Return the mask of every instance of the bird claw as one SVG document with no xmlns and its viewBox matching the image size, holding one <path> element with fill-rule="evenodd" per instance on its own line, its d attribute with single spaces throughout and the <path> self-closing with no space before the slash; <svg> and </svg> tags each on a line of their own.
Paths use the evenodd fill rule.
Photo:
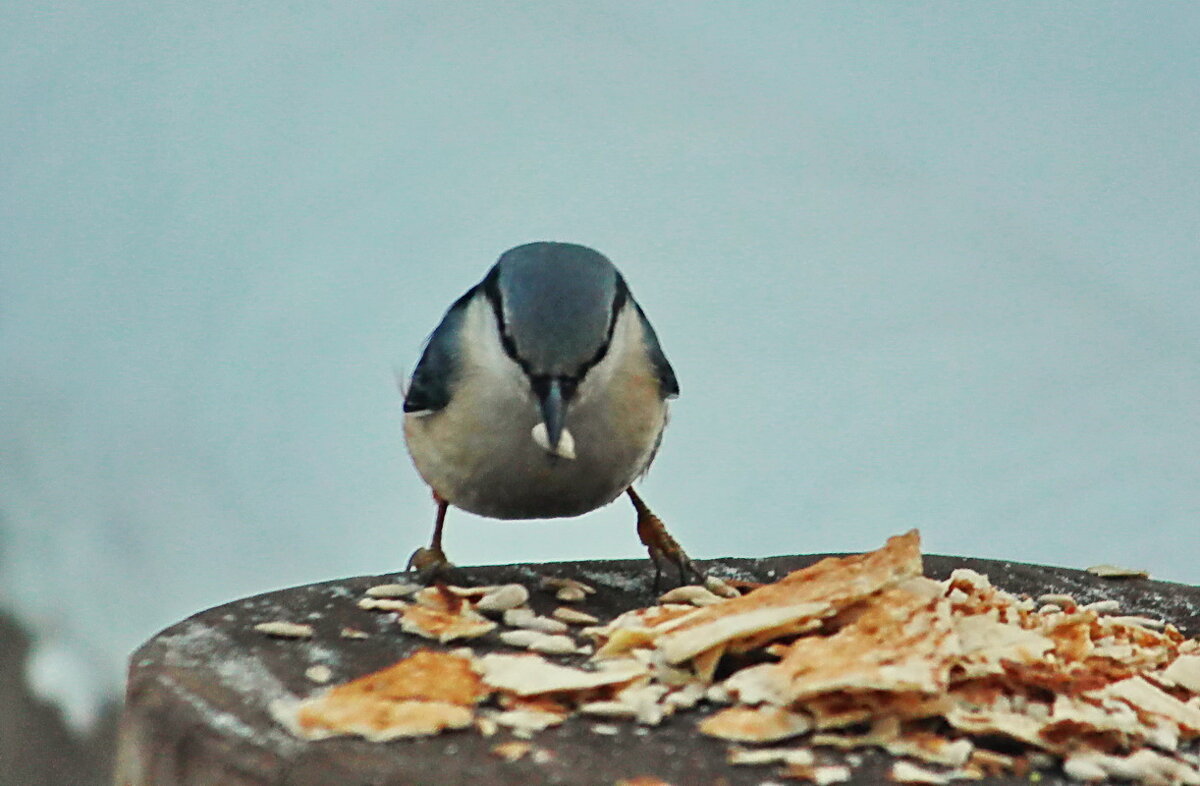
<svg viewBox="0 0 1200 786">
<path fill-rule="evenodd" d="M 696 566 L 673 538 L 664 529 L 662 534 L 669 540 L 670 545 L 666 547 L 657 545 L 646 544 L 648 553 L 655 567 L 655 575 L 653 585 L 654 591 L 658 592 L 661 588 L 661 583 L 665 564 L 673 564 L 678 571 L 679 581 L 679 586 L 694 584 L 705 585 L 707 580 L 706 574 Z"/>
<path fill-rule="evenodd" d="M 637 529 L 639 537 L 646 548 L 655 567 L 654 590 L 659 591 L 665 564 L 672 564 L 678 569 L 680 586 L 688 584 L 690 579 L 699 584 L 705 585 L 706 575 L 693 562 L 676 540 L 670 535 L 661 519 L 650 510 L 636 493 L 630 488 L 629 495 L 638 514 Z"/>
<path fill-rule="evenodd" d="M 406 570 L 415 571 L 420 582 L 427 585 L 440 578 L 455 567 L 448 559 L 441 547 L 419 547 L 410 557 L 407 563 Z"/>
</svg>

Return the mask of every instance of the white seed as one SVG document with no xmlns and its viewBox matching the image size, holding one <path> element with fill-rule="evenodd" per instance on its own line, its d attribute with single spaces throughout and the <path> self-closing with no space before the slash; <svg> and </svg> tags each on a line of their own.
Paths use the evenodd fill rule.
<svg viewBox="0 0 1200 786">
<path fill-rule="evenodd" d="M 510 646 L 524 648 L 528 647 L 540 639 L 548 635 L 537 631 L 525 629 L 519 629 L 517 630 L 503 631 L 498 635 L 502 642 Z"/>
<path fill-rule="evenodd" d="M 715 704 L 730 704 L 733 700 L 731 693 L 727 687 L 721 683 L 710 685 L 706 690 L 704 696 L 705 700 Z"/>
<path fill-rule="evenodd" d="M 705 576 L 704 586 L 711 592 L 723 598 L 735 598 L 740 596 L 740 593 L 732 586 L 723 580 L 715 576 Z"/>
<path fill-rule="evenodd" d="M 545 635 L 539 640 L 528 646 L 529 651 L 545 654 L 554 654 L 558 655 L 573 654 L 576 652 L 576 645 L 573 639 L 565 635 Z"/>
<path fill-rule="evenodd" d="M 624 702 L 609 700 L 588 702 L 579 706 L 578 710 L 579 714 L 601 717 L 617 717 L 632 718 L 636 716 L 638 710 L 633 706 Z"/>
<path fill-rule="evenodd" d="M 819 786 L 827 786 L 849 780 L 852 774 L 851 768 L 846 765 L 817 765 L 812 768 L 811 775 L 812 781 Z"/>
<path fill-rule="evenodd" d="M 565 428 L 561 431 L 559 441 L 556 447 L 552 448 L 550 444 L 547 428 L 544 423 L 540 422 L 531 429 L 531 435 L 535 443 L 544 450 L 554 455 L 571 460 L 576 458 L 574 438 L 570 431 Z"/>
<path fill-rule="evenodd" d="M 521 606 L 527 602 L 529 597 L 529 591 L 521 584 L 507 584 L 494 589 L 480 599 L 475 606 L 477 610 L 485 612 L 503 612 Z"/>
<path fill-rule="evenodd" d="M 328 666 L 321 664 L 309 667 L 305 672 L 306 678 L 315 683 L 322 684 L 329 682 L 332 678 L 332 671 Z"/>
<path fill-rule="evenodd" d="M 730 765 L 762 765 L 778 763 L 793 764 L 805 766 L 814 764 L 816 760 L 812 750 L 805 748 L 745 748 L 736 746 L 729 749 L 726 760 Z"/>
<path fill-rule="evenodd" d="M 553 618 L 568 624 L 581 625 L 593 625 L 599 622 L 598 618 L 586 613 L 572 608 L 564 607 L 558 607 L 552 613 Z"/>
<path fill-rule="evenodd" d="M 370 634 L 354 628 L 344 627 L 340 632 L 340 637 L 347 639 L 364 639 L 369 638 Z"/>
<path fill-rule="evenodd" d="M 421 585 L 409 583 L 393 583 L 373 586 L 367 589 L 365 593 L 369 598 L 388 598 L 395 599 L 409 596 L 421 589 Z"/>
<path fill-rule="evenodd" d="M 298 639 L 305 638 L 311 638 L 314 634 L 314 630 L 311 625 L 280 621 L 273 621 L 256 624 L 254 630 L 273 637 Z"/>
<path fill-rule="evenodd" d="M 552 589 L 556 590 L 568 587 L 573 587 L 578 589 L 587 594 L 594 594 L 597 590 L 586 583 L 570 578 L 543 576 L 541 580 L 541 585 L 543 589 Z"/>
<path fill-rule="evenodd" d="M 551 634 L 562 634 L 568 630 L 568 626 L 561 621 L 538 615 L 528 608 L 516 608 L 505 611 L 503 615 L 503 622 L 508 626 L 534 630 Z"/>
<path fill-rule="evenodd" d="M 695 606 L 707 606 L 723 602 L 724 599 L 704 587 L 696 585 L 687 585 L 670 590 L 659 597 L 659 603 L 689 603 Z"/>
<path fill-rule="evenodd" d="M 1144 570 L 1134 569 L 1108 564 L 1089 566 L 1086 571 L 1099 577 L 1106 578 L 1149 578 L 1149 573 Z"/>
<path fill-rule="evenodd" d="M 579 587 L 571 586 L 566 586 L 559 589 L 556 593 L 556 599 L 563 603 L 574 602 L 580 602 L 586 598 L 586 592 Z"/>
<path fill-rule="evenodd" d="M 533 630 L 523 629 L 502 632 L 498 635 L 501 640 L 510 646 L 519 647 L 543 654 L 574 654 L 578 651 L 575 643 L 569 636 L 548 634 Z"/>
</svg>

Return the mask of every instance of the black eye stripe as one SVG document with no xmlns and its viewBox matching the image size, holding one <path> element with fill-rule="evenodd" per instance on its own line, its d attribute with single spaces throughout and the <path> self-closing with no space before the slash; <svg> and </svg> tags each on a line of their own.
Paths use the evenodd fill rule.
<svg viewBox="0 0 1200 786">
<path fill-rule="evenodd" d="M 510 333 L 504 316 L 502 295 L 499 286 L 499 270 L 494 266 L 480 285 L 493 310 L 501 342 L 506 354 L 517 363 L 531 380 L 535 378 L 526 360 L 522 358 Z M 616 291 L 611 306 L 605 339 L 594 356 L 583 363 L 573 374 L 560 377 L 564 387 L 565 396 L 568 380 L 571 393 L 589 370 L 603 360 L 610 347 L 617 320 L 629 297 L 628 288 L 622 276 L 618 273 L 616 279 Z M 549 379 L 540 375 L 544 379 Z"/>
<path fill-rule="evenodd" d="M 512 360 L 520 365 L 527 375 L 531 372 L 525 360 L 519 356 L 515 342 L 509 332 L 503 313 L 502 297 L 498 286 L 498 269 L 493 267 L 480 285 L 492 308 L 503 349 Z"/>
<path fill-rule="evenodd" d="M 593 367 L 603 360 L 607 353 L 611 344 L 617 320 L 621 311 L 628 299 L 628 289 L 623 277 L 618 273 L 616 283 L 616 292 L 611 305 L 610 316 L 605 339 L 595 355 L 580 367 L 576 374 L 576 379 L 581 379 Z"/>
</svg>

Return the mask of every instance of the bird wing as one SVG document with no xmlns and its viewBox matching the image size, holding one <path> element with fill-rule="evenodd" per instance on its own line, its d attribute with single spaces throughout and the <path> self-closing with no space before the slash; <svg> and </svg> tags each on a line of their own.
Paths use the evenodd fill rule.
<svg viewBox="0 0 1200 786">
<path fill-rule="evenodd" d="M 405 413 L 419 414 L 437 411 L 445 407 L 450 401 L 452 386 L 459 368 L 461 330 L 468 305 L 476 293 L 474 287 L 452 304 L 439 324 L 430 335 L 413 374 L 404 400 L 403 409 Z"/>
<path fill-rule="evenodd" d="M 680 391 L 676 376 L 659 343 L 656 333 L 639 304 L 631 298 L 643 328 L 645 343 L 650 362 L 659 381 L 662 394 L 664 398 L 674 398 L 678 396 Z"/>
</svg>

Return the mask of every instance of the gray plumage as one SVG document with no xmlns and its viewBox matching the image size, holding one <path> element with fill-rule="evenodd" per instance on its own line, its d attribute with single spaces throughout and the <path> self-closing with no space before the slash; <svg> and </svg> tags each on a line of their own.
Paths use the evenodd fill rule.
<svg viewBox="0 0 1200 786">
<path fill-rule="evenodd" d="M 548 242 L 527 244 L 505 252 L 481 282 L 454 303 L 431 336 L 410 383 L 404 404 L 406 441 L 418 470 L 439 496 L 457 507 L 495 518 L 537 518 L 578 515 L 609 502 L 624 491 L 650 464 L 666 421 L 666 400 L 679 392 L 675 377 L 653 330 L 616 268 L 603 255 L 580 245 Z"/>
</svg>

